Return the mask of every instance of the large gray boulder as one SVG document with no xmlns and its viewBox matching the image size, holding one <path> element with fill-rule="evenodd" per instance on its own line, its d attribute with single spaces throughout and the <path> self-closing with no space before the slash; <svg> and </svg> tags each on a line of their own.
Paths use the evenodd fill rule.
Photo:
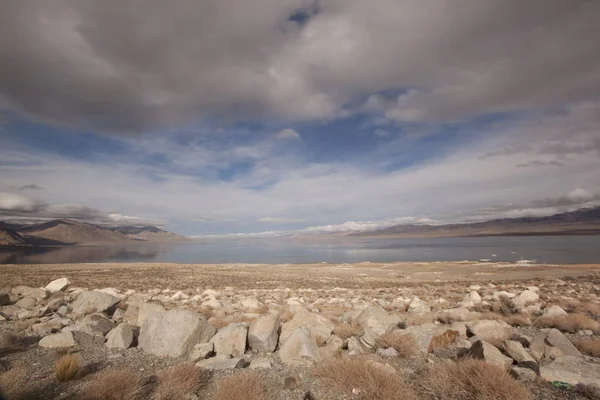
<svg viewBox="0 0 600 400">
<path fill-rule="evenodd" d="M 0 292 L 0 306 L 2 306 L 9 305 L 11 302 L 10 296 L 8 293 L 4 292 Z"/>
<path fill-rule="evenodd" d="M 141 327 L 138 341 L 140 348 L 149 353 L 159 356 L 181 357 L 186 356 L 190 353 L 195 344 L 205 342 L 214 334 L 214 328 L 208 322 L 205 317 L 195 312 L 184 310 L 173 310 L 164 312 L 150 312 Z"/>
<path fill-rule="evenodd" d="M 67 289 L 70 284 L 70 282 L 68 278 L 61 278 L 50 282 L 45 288 L 47 292 L 54 293 Z"/>
<path fill-rule="evenodd" d="M 528 368 L 534 371 L 538 371 L 538 364 L 534 358 L 530 355 L 520 342 L 512 340 L 506 340 L 503 344 L 503 349 L 507 355 L 517 362 L 519 366 Z"/>
<path fill-rule="evenodd" d="M 481 359 L 490 364 L 499 366 L 504 368 L 508 368 L 514 361 L 510 358 L 505 356 L 494 346 L 482 340 L 476 340 L 472 345 L 467 351 L 460 355 L 477 359 Z"/>
<path fill-rule="evenodd" d="M 539 296 L 536 292 L 529 290 L 525 290 L 518 295 L 512 298 L 511 301 L 515 307 L 521 309 L 530 304 L 533 304 L 539 300 Z"/>
<path fill-rule="evenodd" d="M 341 354 L 343 348 L 344 342 L 341 338 L 335 335 L 332 335 L 324 346 L 318 348 L 318 357 L 319 361 L 326 360 L 337 356 Z"/>
<path fill-rule="evenodd" d="M 37 288 L 33 288 L 26 286 L 17 286 L 11 290 L 12 293 L 19 296 L 31 298 L 34 298 L 38 300 L 46 299 L 48 297 L 48 293 L 45 289 Z"/>
<path fill-rule="evenodd" d="M 586 385 L 593 384 L 600 385 L 600 360 L 591 358 L 587 360 L 581 357 L 565 355 L 558 357 L 553 361 L 540 365 L 540 376 L 547 381 L 556 381 L 565 382 L 574 385 L 581 383 Z"/>
<path fill-rule="evenodd" d="M 566 316 L 569 314 L 563 309 L 557 305 L 553 305 L 544 309 L 543 316 L 550 317 L 555 317 Z"/>
<path fill-rule="evenodd" d="M 427 313 L 431 311 L 431 308 L 427 303 L 423 301 L 418 297 L 414 297 L 409 304 L 407 311 L 410 313 L 418 314 L 422 314 Z"/>
<path fill-rule="evenodd" d="M 134 337 L 134 333 L 133 329 L 130 325 L 126 324 L 120 324 L 109 332 L 106 336 L 106 346 L 110 348 L 126 349 L 130 347 L 133 343 Z"/>
<path fill-rule="evenodd" d="M 77 345 L 87 347 L 101 344 L 104 342 L 104 338 L 88 334 L 84 332 L 76 331 L 70 332 L 62 332 L 46 336 L 40 340 L 39 345 L 45 348 L 62 348 L 75 346 Z"/>
<path fill-rule="evenodd" d="M 319 341 L 324 343 L 330 336 L 334 328 L 334 324 L 326 318 L 318 314 L 305 311 L 300 311 L 295 314 L 291 320 L 283 324 L 280 336 L 280 342 L 282 343 L 286 341 L 293 331 L 300 327 L 306 327 L 314 341 Z"/>
<path fill-rule="evenodd" d="M 248 341 L 250 348 L 256 351 L 267 352 L 273 352 L 278 344 L 279 315 L 276 313 L 272 313 L 253 320 L 250 324 L 248 332 Z"/>
<path fill-rule="evenodd" d="M 84 314 L 104 312 L 106 311 L 110 312 L 121 300 L 120 298 L 101 292 L 93 291 L 83 291 L 71 305 L 74 314 Z"/>
<path fill-rule="evenodd" d="M 150 313 L 157 312 L 162 312 L 166 311 L 162 305 L 155 303 L 142 303 L 138 305 L 137 319 L 134 325 L 140 327 L 141 327 Z"/>
<path fill-rule="evenodd" d="M 245 353 L 248 327 L 246 323 L 233 323 L 221 329 L 210 339 L 209 343 L 213 343 L 215 353 L 219 356 L 240 357 Z"/>
<path fill-rule="evenodd" d="M 504 321 L 486 320 L 479 320 L 477 321 L 472 321 L 466 322 L 467 332 L 472 336 L 476 336 L 488 342 L 501 342 L 511 337 L 514 331 L 512 327 Z"/>
<path fill-rule="evenodd" d="M 554 328 L 546 332 L 546 342 L 551 346 L 558 348 L 564 355 L 580 357 L 581 353 L 577 349 L 571 342 L 560 330 Z"/>
<path fill-rule="evenodd" d="M 300 326 L 290 333 L 287 339 L 280 347 L 278 353 L 282 362 L 287 365 L 296 365 L 305 366 L 319 360 L 319 354 L 318 347 L 308 328 L 303 326 Z"/>
<path fill-rule="evenodd" d="M 373 348 L 376 347 L 376 343 L 380 336 L 387 332 L 396 328 L 403 319 L 401 316 L 390 314 L 381 307 L 379 306 L 372 306 L 364 309 L 356 318 L 356 323 L 363 329 L 363 334 L 360 339 L 363 345 Z"/>
</svg>

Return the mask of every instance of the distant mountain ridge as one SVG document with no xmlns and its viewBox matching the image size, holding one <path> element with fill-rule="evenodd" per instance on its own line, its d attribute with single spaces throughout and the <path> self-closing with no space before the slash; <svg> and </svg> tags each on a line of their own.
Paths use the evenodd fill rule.
<svg viewBox="0 0 600 400">
<path fill-rule="evenodd" d="M 438 225 L 399 225 L 367 232 L 355 232 L 348 235 L 354 237 L 440 237 L 463 236 L 491 236 L 514 235 L 579 235 L 600 234 L 600 207 L 595 207 L 541 217 L 505 218 L 481 222 Z"/>
<path fill-rule="evenodd" d="M 163 241 L 178 241 L 187 239 L 186 237 L 151 226 L 137 227 L 133 226 L 111 227 L 104 227 L 88 223 L 65 219 L 58 219 L 35 224 L 15 224 L 0 222 L 0 245 L 6 246 L 19 245 L 30 245 L 34 246 L 47 245 L 72 245 L 76 244 L 95 245 L 101 244 L 105 245 L 124 244 L 136 241 Z"/>
</svg>

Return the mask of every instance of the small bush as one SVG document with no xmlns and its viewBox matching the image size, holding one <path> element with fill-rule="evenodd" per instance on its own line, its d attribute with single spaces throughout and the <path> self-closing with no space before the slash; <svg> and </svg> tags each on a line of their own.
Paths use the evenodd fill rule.
<svg viewBox="0 0 600 400">
<path fill-rule="evenodd" d="M 416 400 L 417 396 L 410 387 L 406 385 L 403 379 L 398 375 L 382 367 L 382 364 L 372 362 L 366 357 L 361 356 L 357 357 L 347 357 L 339 359 L 335 359 L 316 365 L 313 369 L 313 374 L 318 378 L 324 379 L 350 395 L 355 391 L 355 395 L 351 398 L 366 400 Z"/>
<path fill-rule="evenodd" d="M 186 398 L 189 394 L 197 392 L 208 383 L 210 376 L 207 371 L 201 369 L 191 364 L 182 364 L 171 368 L 163 372 L 158 375 L 158 384 L 153 398 L 156 400 L 176 400 Z"/>
<path fill-rule="evenodd" d="M 522 327 L 531 326 L 532 322 L 529 316 L 525 314 L 516 314 L 512 315 L 503 317 L 503 320 L 507 323 L 512 326 L 518 327 Z"/>
<path fill-rule="evenodd" d="M 519 308 L 515 306 L 511 300 L 505 296 L 501 296 L 500 299 L 492 304 L 492 310 L 502 315 L 507 316 L 514 314 L 516 314 L 520 312 Z"/>
<path fill-rule="evenodd" d="M 534 322 L 534 326 L 542 328 L 556 328 L 564 332 L 575 333 L 581 330 L 591 330 L 596 334 L 600 333 L 600 324 L 584 314 L 568 314 L 570 315 L 556 316 L 552 317 L 544 316 L 538 317 Z"/>
<path fill-rule="evenodd" d="M 436 364 L 416 381 L 419 388 L 426 398 L 438 400 L 530 400 L 534 397 L 528 390 L 517 381 L 510 377 L 506 371 L 500 367 L 489 364 L 482 360 L 466 359 L 457 362 L 445 362 Z"/>
<path fill-rule="evenodd" d="M 340 323 L 336 323 L 333 333 L 339 337 L 344 340 L 349 338 L 353 336 L 360 336 L 363 331 L 360 326 L 356 324 Z"/>
<path fill-rule="evenodd" d="M 79 357 L 75 355 L 69 354 L 61 357 L 55 366 L 55 375 L 56 379 L 62 382 L 68 381 L 73 379 L 77 377 L 81 370 L 81 366 Z"/>
<path fill-rule="evenodd" d="M 26 398 L 25 391 L 27 384 L 27 378 L 26 371 L 23 367 L 17 366 L 0 373 L 0 395 L 9 400 L 17 400 Z"/>
<path fill-rule="evenodd" d="M 573 345 L 582 353 L 594 357 L 600 357 L 600 340 L 584 339 L 580 339 L 576 340 L 572 340 Z"/>
<path fill-rule="evenodd" d="M 107 371 L 97 375 L 84 389 L 81 397 L 86 400 L 143 400 L 148 398 L 149 389 L 138 376 L 134 373 L 126 371 Z"/>
<path fill-rule="evenodd" d="M 380 336 L 377 342 L 377 347 L 382 348 L 387 348 L 392 347 L 398 352 L 399 356 L 405 357 L 412 356 L 418 354 L 418 350 L 416 342 L 412 335 L 411 335 L 396 331 L 391 331 L 393 332 L 388 332 Z"/>
<path fill-rule="evenodd" d="M 215 394 L 215 400 L 232 400 L 236 399 L 253 400 L 266 400 L 271 398 L 263 381 L 257 373 L 241 373 L 221 379 L 218 383 Z"/>
</svg>

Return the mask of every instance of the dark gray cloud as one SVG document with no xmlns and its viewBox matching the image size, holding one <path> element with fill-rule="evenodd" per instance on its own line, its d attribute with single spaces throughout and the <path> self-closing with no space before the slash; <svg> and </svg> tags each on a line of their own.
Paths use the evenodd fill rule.
<svg viewBox="0 0 600 400">
<path fill-rule="evenodd" d="M 532 0 L 525 2 L 482 0 L 468 4 L 458 0 L 415 1 L 381 0 L 375 7 L 361 0 L 321 0 L 315 14 L 313 0 L 258 0 L 251 3 L 240 0 L 198 1 L 121 0 L 118 4 L 102 0 L 34 0 L 0 2 L 0 108 L 63 124 L 127 132 L 181 123 L 207 115 L 230 117 L 273 117 L 289 119 L 318 119 L 344 115 L 344 103 L 385 89 L 419 88 L 399 98 L 379 103 L 388 118 L 413 121 L 454 119 L 489 112 L 548 107 L 596 98 L 600 92 L 600 42 L 591 38 L 600 37 L 600 2 L 581 0 Z M 300 24 L 288 18 L 300 9 L 312 10 L 312 17 Z"/>
<path fill-rule="evenodd" d="M 34 184 L 27 184 L 25 185 L 19 186 L 17 189 L 21 191 L 34 190 L 43 190 L 44 188 L 38 185 Z"/>
<path fill-rule="evenodd" d="M 566 165 L 562 162 L 554 160 L 548 161 L 533 160 L 523 163 L 515 165 L 519 168 L 537 167 L 550 166 L 556 166 L 560 167 Z"/>
</svg>

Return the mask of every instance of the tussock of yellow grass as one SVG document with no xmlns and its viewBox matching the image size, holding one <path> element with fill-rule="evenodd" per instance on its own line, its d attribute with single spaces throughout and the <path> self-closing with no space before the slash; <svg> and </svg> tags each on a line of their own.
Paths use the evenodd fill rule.
<svg viewBox="0 0 600 400">
<path fill-rule="evenodd" d="M 218 383 L 215 394 L 215 400 L 232 400 L 236 399 L 251 400 L 268 400 L 274 398 L 268 393 L 267 389 L 259 375 L 255 373 L 245 372 L 221 379 Z"/>
<path fill-rule="evenodd" d="M 586 339 L 580 339 L 576 340 L 572 340 L 573 345 L 582 353 L 591 356 L 600 358 L 600 340 Z"/>
<path fill-rule="evenodd" d="M 417 396 L 413 391 L 404 381 L 402 377 L 381 367 L 381 364 L 373 363 L 369 358 L 362 356 L 357 357 L 348 357 L 330 360 L 316 365 L 313 369 L 313 374 L 318 378 L 325 380 L 347 394 L 352 396 L 353 399 L 367 400 L 417 400 Z M 354 389 L 355 395 L 351 394 Z"/>
<path fill-rule="evenodd" d="M 362 333 L 362 329 L 359 325 L 355 324 L 343 323 L 334 323 L 334 329 L 333 333 L 342 339 L 347 339 L 353 336 L 360 336 Z"/>
<path fill-rule="evenodd" d="M 56 379 L 62 382 L 71 380 L 77 377 L 81 370 L 80 358 L 76 355 L 68 354 L 61 357 L 55 365 L 55 370 L 54 372 Z"/>
<path fill-rule="evenodd" d="M 183 364 L 173 367 L 163 372 L 158 375 L 158 385 L 153 397 L 154 400 L 175 400 L 187 398 L 189 394 L 197 392 L 208 383 L 210 376 L 208 372 L 191 364 Z"/>
<path fill-rule="evenodd" d="M 465 359 L 458 362 L 444 362 L 435 364 L 432 368 L 423 374 L 416 382 L 419 388 L 419 392 L 423 394 L 425 399 L 440 400 L 532 400 L 533 396 L 522 384 L 510 377 L 506 371 L 500 367 L 489 364 L 481 360 Z"/>
<path fill-rule="evenodd" d="M 94 376 L 92 381 L 84 388 L 82 395 L 82 400 L 143 400 L 149 398 L 149 387 L 145 385 L 141 378 L 134 373 L 127 371 L 106 371 Z"/>
<path fill-rule="evenodd" d="M 565 316 L 556 316 L 552 317 L 544 316 L 538 317 L 534 322 L 534 326 L 542 328 L 556 328 L 564 332 L 575 333 L 581 330 L 591 330 L 596 334 L 600 333 L 600 324 L 584 314 L 570 314 Z"/>
<path fill-rule="evenodd" d="M 18 400 L 25 399 L 26 395 L 27 378 L 26 371 L 22 366 L 17 366 L 0 373 L 0 395 L 2 395 L 8 400 Z"/>
<path fill-rule="evenodd" d="M 397 351 L 399 356 L 405 357 L 412 356 L 418 354 L 418 350 L 416 342 L 412 335 L 411 335 L 396 331 L 391 331 L 393 332 L 388 332 L 380 336 L 377 342 L 377 346 L 380 348 L 387 348 L 392 347 Z"/>
</svg>

